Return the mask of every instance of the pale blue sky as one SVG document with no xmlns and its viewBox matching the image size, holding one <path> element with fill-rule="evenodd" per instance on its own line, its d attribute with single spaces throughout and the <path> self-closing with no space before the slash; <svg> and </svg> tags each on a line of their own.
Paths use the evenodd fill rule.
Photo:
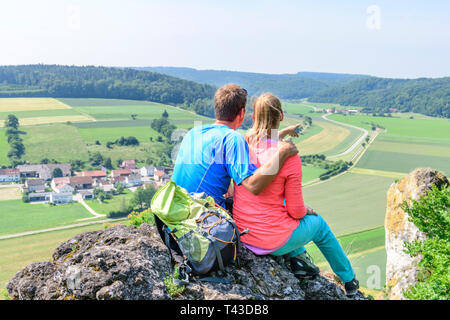
<svg viewBox="0 0 450 320">
<path fill-rule="evenodd" d="M 450 76 L 450 1 L 387 1 L 343 0 L 337 1 L 257 0 L 196 0 L 192 1 L 170 0 L 159 1 L 147 0 L 108 1 L 98 0 L 42 0 L 36 1 L 14 0 L 1 0 L 0 5 L 0 65 L 41 63 L 50 64 L 124 66 L 173 66 L 271 73 L 291 73 L 306 71 L 368 74 L 378 76 L 405 78 Z"/>
</svg>

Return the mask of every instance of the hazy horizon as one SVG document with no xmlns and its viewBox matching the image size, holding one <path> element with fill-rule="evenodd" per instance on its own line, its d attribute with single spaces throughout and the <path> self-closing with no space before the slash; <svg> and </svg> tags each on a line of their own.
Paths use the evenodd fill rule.
<svg viewBox="0 0 450 320">
<path fill-rule="evenodd" d="M 450 77 L 450 18 L 450 3 L 442 0 L 427 1 L 368 1 L 344 0 L 338 3 L 328 0 L 317 3 L 313 1 L 289 1 L 249 0 L 244 2 L 195 0 L 188 3 L 178 0 L 154 1 L 133 0 L 129 1 L 44 0 L 40 1 L 15 0 L 0 3 L 0 35 L 2 39 L 0 54 L 0 65 L 44 64 L 140 67 L 161 66 L 194 68 L 198 70 L 220 70 L 274 74 L 290 74 L 300 72 L 314 72 L 360 74 L 391 78 Z"/>
</svg>

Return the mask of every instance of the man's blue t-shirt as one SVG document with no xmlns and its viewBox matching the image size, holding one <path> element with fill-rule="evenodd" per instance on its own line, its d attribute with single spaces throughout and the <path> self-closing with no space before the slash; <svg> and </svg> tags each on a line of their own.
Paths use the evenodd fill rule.
<svg viewBox="0 0 450 320">
<path fill-rule="evenodd" d="M 204 192 L 215 199 L 216 203 L 223 207 L 225 206 L 225 200 L 223 196 L 227 191 L 232 178 L 239 185 L 246 178 L 251 175 L 256 171 L 257 167 L 250 162 L 249 152 L 247 143 L 243 137 L 239 133 L 225 125 L 219 125 L 214 124 L 196 127 L 192 129 L 187 133 L 182 142 L 177 157 L 172 178 L 175 183 L 184 188 L 189 192 Z"/>
</svg>

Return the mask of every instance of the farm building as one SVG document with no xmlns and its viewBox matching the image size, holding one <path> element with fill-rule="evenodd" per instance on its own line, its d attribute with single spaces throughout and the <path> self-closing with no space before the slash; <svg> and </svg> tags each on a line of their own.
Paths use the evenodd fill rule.
<svg viewBox="0 0 450 320">
<path fill-rule="evenodd" d="M 111 173 L 111 177 L 115 178 L 116 177 L 123 176 L 123 177 L 127 176 L 131 174 L 131 169 L 118 169 L 116 170 L 112 170 Z"/>
<path fill-rule="evenodd" d="M 53 171 L 57 168 L 61 169 L 62 173 L 64 177 L 71 175 L 70 164 L 35 164 L 33 165 L 18 165 L 17 168 L 20 172 L 20 176 L 25 177 L 29 177 L 40 178 L 46 181 L 52 179 Z"/>
<path fill-rule="evenodd" d="M 124 160 L 120 166 L 120 168 L 125 169 L 136 169 L 136 165 L 135 160 Z"/>
<path fill-rule="evenodd" d="M 94 195 L 93 191 L 89 190 L 80 190 L 78 193 L 81 195 L 82 199 L 86 200 L 91 199 L 95 198 L 94 197 Z"/>
<path fill-rule="evenodd" d="M 44 192 L 46 187 L 45 183 L 46 182 L 42 179 L 36 178 L 38 179 L 27 179 L 25 182 L 25 189 L 29 192 Z"/>
<path fill-rule="evenodd" d="M 107 181 L 99 180 L 95 180 L 93 184 L 93 185 L 95 188 L 99 188 L 105 191 L 105 192 L 110 191 L 114 189 L 114 185 L 111 182 Z"/>
<path fill-rule="evenodd" d="M 0 182 L 16 182 L 20 181 L 20 173 L 19 169 L 12 169 L 9 168 L 5 169 L 0 169 Z"/>
<path fill-rule="evenodd" d="M 75 190 L 85 189 L 89 189 L 93 188 L 93 181 L 92 177 L 86 176 L 88 177 L 76 176 L 74 177 L 68 177 L 54 178 L 51 183 L 52 188 L 55 190 L 61 190 L 65 186 L 63 185 L 68 185 L 74 189 Z"/>
<path fill-rule="evenodd" d="M 91 177 L 94 179 L 106 180 L 107 175 L 105 171 L 101 170 L 90 170 L 92 171 L 87 171 L 77 172 L 76 175 L 79 176 L 87 177 Z"/>
</svg>

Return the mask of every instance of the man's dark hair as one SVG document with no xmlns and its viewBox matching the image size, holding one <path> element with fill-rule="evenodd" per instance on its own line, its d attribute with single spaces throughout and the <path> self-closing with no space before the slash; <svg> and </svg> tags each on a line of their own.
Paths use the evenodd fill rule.
<svg viewBox="0 0 450 320">
<path fill-rule="evenodd" d="M 245 107 L 247 100 L 247 91 L 239 86 L 235 84 L 226 84 L 218 89 L 214 95 L 214 99 L 215 115 L 217 120 L 229 121 L 233 121 L 237 116 L 241 110 Z"/>
</svg>

